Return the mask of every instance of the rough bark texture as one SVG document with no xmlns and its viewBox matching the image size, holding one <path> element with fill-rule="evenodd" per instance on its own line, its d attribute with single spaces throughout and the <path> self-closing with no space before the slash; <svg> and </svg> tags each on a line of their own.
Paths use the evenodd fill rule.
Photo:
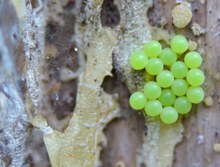
<svg viewBox="0 0 220 167">
<path fill-rule="evenodd" d="M 220 49 L 218 45 L 220 41 L 219 34 L 220 29 L 219 12 L 220 1 L 189 0 L 193 14 L 193 20 L 185 29 L 177 29 L 173 26 L 171 13 L 176 3 L 175 1 L 157 0 L 85 0 L 80 1 L 68 0 L 63 1 L 55 0 L 42 1 L 38 0 L 27 0 L 25 4 L 14 2 L 23 31 L 24 51 L 26 62 L 13 63 L 13 56 L 16 51 L 16 36 L 10 34 L 17 34 L 15 13 L 10 5 L 2 7 L 6 1 L 1 1 L 0 14 L 0 42 L 1 46 L 0 63 L 1 78 L 0 83 L 0 166 L 22 166 L 26 157 L 24 153 L 27 134 L 27 120 L 25 116 L 23 100 L 18 84 L 19 78 L 15 67 L 22 69 L 25 65 L 25 72 L 19 70 L 26 77 L 27 93 L 24 86 L 25 104 L 32 124 L 44 133 L 44 139 L 50 159 L 51 165 L 45 157 L 42 137 L 36 138 L 37 133 L 34 129 L 29 147 L 29 160 L 34 161 L 30 165 L 39 167 L 54 166 L 68 166 L 139 167 L 214 167 L 220 166 L 218 145 L 220 141 L 219 83 L 220 79 L 219 58 Z M 184 34 L 188 39 L 196 41 L 198 45 L 198 51 L 202 54 L 204 62 L 202 66 L 206 76 L 206 81 L 203 87 L 207 96 L 213 100 L 213 105 L 207 107 L 202 103 L 194 107 L 190 114 L 179 119 L 175 125 L 167 126 L 154 119 L 149 119 L 140 112 L 133 112 L 128 104 L 129 94 L 143 86 L 143 73 L 133 71 L 129 66 L 129 57 L 132 51 L 150 39 L 157 39 L 169 43 L 170 36 L 176 33 Z M 26 19 L 23 13 L 18 11 L 26 8 Z M 200 28 L 195 29 L 195 22 Z"/>
<path fill-rule="evenodd" d="M 0 1 L 0 65 L 0 75 L 1 73 L 0 82 L 0 166 L 3 167 L 20 167 L 25 165 L 26 157 L 27 157 L 26 150 L 26 143 L 28 135 L 28 120 L 27 115 L 25 112 L 24 99 L 21 93 L 20 80 L 15 64 L 16 50 L 17 44 L 20 39 L 20 35 L 18 25 L 18 20 L 13 5 L 6 1 Z"/>
<path fill-rule="evenodd" d="M 193 112 L 183 121 L 185 127 L 184 138 L 182 142 L 176 149 L 176 161 L 174 166 L 181 166 L 182 163 L 186 166 L 205 167 L 207 166 L 212 167 L 220 166 L 219 154 L 218 150 L 214 150 L 214 145 L 220 142 L 220 131 L 219 120 L 220 116 L 219 107 L 219 80 L 216 76 L 219 72 L 219 62 L 220 54 L 219 56 L 220 49 L 218 45 L 220 41 L 219 34 L 220 29 L 219 18 L 219 13 L 218 6 L 220 5 L 220 1 L 207 1 L 204 5 L 200 6 L 198 12 L 195 16 L 193 21 L 197 22 L 200 26 L 205 28 L 207 32 L 205 36 L 198 37 L 196 40 L 198 41 L 200 47 L 200 51 L 203 52 L 203 56 L 204 60 L 203 68 L 206 73 L 206 82 L 204 85 L 206 96 L 210 96 L 213 100 L 213 106 L 207 107 L 203 104 L 200 105 L 194 108 Z"/>
</svg>

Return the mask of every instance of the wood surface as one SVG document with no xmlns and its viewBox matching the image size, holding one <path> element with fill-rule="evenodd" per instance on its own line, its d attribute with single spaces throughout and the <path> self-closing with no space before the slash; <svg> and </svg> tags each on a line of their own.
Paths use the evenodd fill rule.
<svg viewBox="0 0 220 167">
<path fill-rule="evenodd" d="M 192 0 L 188 1 L 191 5 L 193 16 L 191 23 L 186 27 L 182 29 L 176 29 L 172 23 L 172 10 L 177 2 L 173 0 L 153 0 L 153 4 L 146 14 L 149 22 L 150 26 L 159 28 L 171 34 L 176 33 L 184 34 L 189 39 L 198 43 L 198 51 L 202 54 L 203 60 L 202 68 L 205 72 L 206 80 L 203 86 L 206 97 L 210 97 L 213 101 L 213 105 L 208 106 L 203 103 L 194 106 L 190 114 L 181 118 L 184 130 L 182 133 L 182 141 L 177 144 L 173 153 L 173 167 L 220 167 L 220 148 L 213 148 L 220 143 L 220 98 L 219 94 L 220 74 L 220 0 Z M 78 13 L 74 12 L 76 1 L 69 0 L 64 6 L 59 6 L 58 17 L 51 15 L 45 27 L 45 42 L 43 36 L 39 41 L 40 44 L 45 44 L 45 57 L 52 56 L 44 61 L 48 74 L 46 81 L 44 94 L 47 94 L 47 98 L 44 102 L 51 109 L 47 111 L 42 111 L 48 122 L 51 127 L 60 131 L 63 131 L 70 118 L 75 105 L 78 79 L 75 79 L 61 82 L 59 70 L 66 67 L 75 72 L 79 65 L 77 54 L 85 54 L 83 50 L 78 51 L 74 50 L 77 45 L 77 40 L 73 40 L 77 32 L 74 28 L 75 24 L 80 24 L 82 33 L 86 26 L 91 27 L 86 24 L 86 14 L 92 14 L 84 12 L 87 1 L 82 1 L 81 7 Z M 106 76 L 101 86 L 104 91 L 112 95 L 118 94 L 118 101 L 120 105 L 120 117 L 113 119 L 104 129 L 104 133 L 107 139 L 107 146 L 99 142 L 99 147 L 103 148 L 101 152 L 100 159 L 103 167 L 158 167 L 156 166 L 146 166 L 146 163 L 139 163 L 140 166 L 136 166 L 139 156 L 143 156 L 141 152 L 144 140 L 149 134 L 148 124 L 145 124 L 146 121 L 141 112 L 135 112 L 129 106 L 128 102 L 130 93 L 125 83 L 120 80 L 120 76 L 117 76 L 117 69 L 112 69 L 112 76 Z M 15 144 L 22 145 L 20 160 L 22 164 L 28 154 L 27 162 L 30 166 L 37 167 L 49 167 L 51 165 L 47 156 L 45 156 L 46 149 L 43 142 L 43 138 L 39 133 L 35 127 L 31 135 L 27 129 L 28 125 L 25 118 L 25 123 L 22 129 L 24 140 Z M 104 28 L 109 27 L 117 33 L 125 31 L 124 27 L 118 28 L 117 26 L 123 23 L 120 19 L 126 18 L 126 14 L 124 6 L 132 0 L 115 0 L 115 5 L 113 0 L 104 0 L 101 12 L 102 25 Z M 16 44 L 17 48 L 10 43 L 5 43 L 6 48 L 12 48 L 8 55 L 13 64 L 12 56 L 16 54 L 16 68 L 10 69 L 13 72 L 24 74 L 25 62 L 23 53 L 22 55 L 23 45 L 22 40 Z M 25 103 L 26 88 L 25 84 L 20 85 L 23 95 L 20 95 L 20 89 L 16 87 L 20 82 L 19 74 L 12 78 L 12 83 L 16 85 L 14 91 L 19 95 L 18 99 Z M 0 164 L 6 164 L 6 166 L 14 166 L 11 164 L 11 151 L 7 155 L 4 151 L 0 150 Z M 202 31 L 201 35 L 195 36 L 191 27 L 196 23 L 199 25 Z M 7 30 L 7 24 L 3 24 L 6 15 L 0 15 L 0 21 L 1 33 Z M 13 8 L 5 12 L 5 8 L 0 8 L 0 13 L 4 12 L 9 14 L 12 19 L 13 17 L 10 13 L 14 13 Z M 4 95 L 3 86 L 10 85 L 0 82 L 0 97 Z M 28 134 L 30 138 L 26 148 L 23 146 Z M 90 41 L 83 41 L 88 42 L 88 46 L 81 41 L 81 49 L 89 46 Z M 2 112 L 0 107 L 0 119 L 5 118 L 6 114 Z M 151 153 L 150 150 L 144 154 L 146 160 Z M 41 1 L 26 0 L 36 5 Z M 151 0 L 134 0 L 143 3 L 147 3 Z M 3 38 L 8 40 L 8 35 L 3 35 L 0 40 Z M 4 64 L 0 68 L 5 68 L 4 63 L 0 58 L 0 63 Z M 1 74 L 5 81 L 8 77 Z M 99 2 L 94 0 L 87 0 L 90 2 Z M 27 155 L 22 154 L 28 149 Z M 61 19 L 65 24 L 59 24 Z M 5 138 L 2 134 L 0 141 Z M 159 167 L 172 167 L 163 165 Z M 162 24 L 165 19 L 167 24 Z M 16 108 L 10 112 L 16 112 Z M 24 114 L 24 108 L 22 108 L 22 114 Z M 79 39 L 81 34 L 79 32 L 78 37 Z M 55 95 L 60 99 L 56 100 Z M 14 119 L 11 124 L 14 125 Z M 2 125 L 1 128 L 7 128 Z M 17 129 L 15 129 L 8 129 L 13 131 Z M 77 1 L 79 5 L 81 1 Z M 83 16 L 79 19 L 79 15 Z M 55 12 L 48 11 L 54 14 Z"/>
</svg>

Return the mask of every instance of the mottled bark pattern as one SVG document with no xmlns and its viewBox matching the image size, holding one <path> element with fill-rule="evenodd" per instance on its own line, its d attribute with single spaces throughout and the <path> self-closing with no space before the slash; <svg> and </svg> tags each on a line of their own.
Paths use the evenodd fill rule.
<svg viewBox="0 0 220 167">
<path fill-rule="evenodd" d="M 4 0 L 0 2 L 0 65 L 0 167 L 22 167 L 25 165 L 26 155 L 25 151 L 26 147 L 26 142 L 28 135 L 28 120 L 27 116 L 25 112 L 23 95 L 21 93 L 20 84 L 19 86 L 20 79 L 17 72 L 15 64 L 15 60 L 16 48 L 19 38 L 20 39 L 19 35 L 18 21 L 15 10 L 12 5 L 9 1 Z"/>
</svg>

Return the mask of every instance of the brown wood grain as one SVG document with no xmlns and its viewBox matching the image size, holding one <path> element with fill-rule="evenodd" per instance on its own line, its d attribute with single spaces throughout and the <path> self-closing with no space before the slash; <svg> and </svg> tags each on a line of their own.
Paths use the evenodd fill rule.
<svg viewBox="0 0 220 167">
<path fill-rule="evenodd" d="M 214 1 L 208 1 L 204 6 L 200 6 L 197 13 L 195 15 L 193 21 L 195 21 L 207 29 L 206 35 L 201 37 L 197 38 L 197 40 L 200 45 L 200 49 L 204 49 L 205 53 L 203 55 L 204 60 L 203 67 L 206 77 L 206 81 L 203 87 L 207 96 L 211 96 L 213 98 L 214 104 L 212 107 L 205 107 L 204 104 L 195 107 L 191 115 L 183 120 L 184 125 L 185 129 L 183 141 L 177 146 L 176 150 L 175 167 L 187 166 L 192 167 L 220 167 L 220 154 L 215 152 L 213 149 L 214 144 L 220 142 L 220 120 L 219 101 L 218 103 L 219 95 L 219 83 L 214 77 L 217 72 L 219 72 L 219 67 L 220 49 L 218 45 L 220 41 L 219 34 L 220 26 L 218 16 L 219 18 L 220 10 L 219 12 L 220 1 L 216 0 Z M 204 141 L 200 140 L 204 137 Z"/>
</svg>

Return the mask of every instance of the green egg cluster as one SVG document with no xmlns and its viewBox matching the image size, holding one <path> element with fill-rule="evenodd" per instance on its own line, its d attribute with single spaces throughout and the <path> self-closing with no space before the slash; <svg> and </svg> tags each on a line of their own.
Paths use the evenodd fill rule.
<svg viewBox="0 0 220 167">
<path fill-rule="evenodd" d="M 176 35 L 171 39 L 170 46 L 166 48 L 162 48 L 160 42 L 153 40 L 149 42 L 144 45 L 143 49 L 138 50 L 134 51 L 130 58 L 130 63 L 131 67 L 135 70 L 145 70 L 147 79 L 145 84 L 142 90 L 133 93 L 130 98 L 129 102 L 131 107 L 136 110 L 144 110 L 146 114 L 150 117 L 160 117 L 161 121 L 167 124 L 171 124 L 176 122 L 179 114 L 185 114 L 189 113 L 192 107 L 192 104 L 197 104 L 201 102 L 204 98 L 204 92 L 201 86 L 204 82 L 205 78 L 203 71 L 199 69 L 202 63 L 202 57 L 198 52 L 194 51 L 188 51 L 188 41 L 184 36 L 180 35 Z"/>
</svg>

